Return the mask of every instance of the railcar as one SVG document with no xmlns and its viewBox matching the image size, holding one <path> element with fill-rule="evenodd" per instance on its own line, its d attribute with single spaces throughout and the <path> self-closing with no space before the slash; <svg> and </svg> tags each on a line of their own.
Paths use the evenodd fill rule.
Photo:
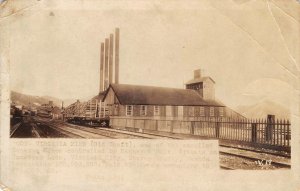
<svg viewBox="0 0 300 191">
<path fill-rule="evenodd" d="M 96 97 L 86 102 L 81 102 L 78 100 L 64 109 L 63 113 L 65 120 L 69 123 L 79 125 L 91 127 L 110 127 L 110 120 L 108 115 L 109 113 L 108 108 L 105 107 L 97 97 Z"/>
</svg>

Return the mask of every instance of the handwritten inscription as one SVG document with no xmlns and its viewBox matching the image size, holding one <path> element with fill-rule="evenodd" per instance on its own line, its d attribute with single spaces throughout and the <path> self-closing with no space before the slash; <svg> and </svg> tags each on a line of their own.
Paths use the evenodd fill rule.
<svg viewBox="0 0 300 191">
<path fill-rule="evenodd" d="M 263 167 L 264 166 L 271 166 L 272 162 L 272 160 L 268 160 L 262 159 L 264 160 L 259 160 L 255 161 L 255 165 L 256 164 Z"/>
</svg>

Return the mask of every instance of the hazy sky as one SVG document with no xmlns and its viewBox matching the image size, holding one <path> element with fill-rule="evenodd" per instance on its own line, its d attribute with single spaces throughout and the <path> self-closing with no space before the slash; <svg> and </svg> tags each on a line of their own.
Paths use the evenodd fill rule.
<svg viewBox="0 0 300 191">
<path fill-rule="evenodd" d="M 299 15 L 300 7 L 296 1 L 290 0 L 283 1 L 279 0 L 232 0 L 212 1 L 206 0 L 190 1 L 52 1 L 22 1 L 12 5 L 5 5 L 1 17 L 13 13 L 13 15 L 1 19 L 0 26 L 2 61 L 10 63 L 10 81 L 11 89 L 25 94 L 54 96 L 62 99 L 90 97 L 97 94 L 99 89 L 99 55 L 100 43 L 113 32 L 115 27 L 120 27 L 120 83 L 148 85 L 183 88 L 183 82 L 192 78 L 194 69 L 204 69 L 204 74 L 212 77 L 216 82 L 216 97 L 227 105 L 234 107 L 240 105 L 256 103 L 265 99 L 269 99 L 285 105 L 291 105 L 295 100 L 295 91 L 298 87 L 299 47 Z M 12 12 L 25 7 L 24 11 Z"/>
</svg>

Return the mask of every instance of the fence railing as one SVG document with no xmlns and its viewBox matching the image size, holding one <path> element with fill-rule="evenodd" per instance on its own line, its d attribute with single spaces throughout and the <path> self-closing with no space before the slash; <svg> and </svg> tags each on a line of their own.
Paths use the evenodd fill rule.
<svg viewBox="0 0 300 191">
<path fill-rule="evenodd" d="M 245 119 L 217 118 L 212 119 L 212 118 L 203 119 L 195 121 L 183 120 L 168 120 L 160 119 L 116 118 L 112 117 L 110 122 L 112 126 L 142 129 L 174 133 L 186 134 L 219 139 L 237 141 L 243 143 L 252 143 L 264 145 L 269 145 L 283 147 L 290 147 L 291 132 L 290 127 L 290 122 L 287 120 L 275 120 L 271 122 L 264 119 L 259 119 L 255 120 Z"/>
</svg>

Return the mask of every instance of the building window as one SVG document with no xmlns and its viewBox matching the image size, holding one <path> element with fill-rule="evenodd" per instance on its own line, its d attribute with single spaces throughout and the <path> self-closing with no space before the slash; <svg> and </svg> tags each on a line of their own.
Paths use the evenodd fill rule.
<svg viewBox="0 0 300 191">
<path fill-rule="evenodd" d="M 205 111 L 204 107 L 201 106 L 200 109 L 200 116 L 205 116 Z"/>
<path fill-rule="evenodd" d="M 219 109 L 219 116 L 222 116 L 220 117 L 224 116 L 224 109 L 225 108 L 221 107 Z"/>
<path fill-rule="evenodd" d="M 194 115 L 194 107 L 189 107 L 189 116 L 193 117 Z"/>
<path fill-rule="evenodd" d="M 214 107 L 210 107 L 210 116 L 214 116 Z"/>
<path fill-rule="evenodd" d="M 160 107 L 158 106 L 154 106 L 154 116 L 159 116 L 160 114 Z"/>
<path fill-rule="evenodd" d="M 132 116 L 133 114 L 133 106 L 131 105 L 127 105 L 126 108 L 126 116 Z"/>
<path fill-rule="evenodd" d="M 140 115 L 142 116 L 146 116 L 147 112 L 147 107 L 145 105 L 141 105 L 140 108 Z"/>
</svg>

